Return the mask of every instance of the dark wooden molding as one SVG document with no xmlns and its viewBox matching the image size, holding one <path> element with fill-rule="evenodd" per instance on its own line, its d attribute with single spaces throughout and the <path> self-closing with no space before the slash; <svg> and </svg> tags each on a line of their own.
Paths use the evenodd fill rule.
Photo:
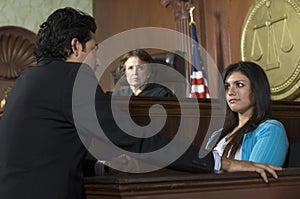
<svg viewBox="0 0 300 199">
<path fill-rule="evenodd" d="M 180 199 L 184 198 L 195 199 L 207 199 L 218 198 L 221 196 L 225 199 L 239 198 L 243 195 L 243 198 L 271 199 L 276 198 L 281 198 L 298 199 L 300 194 L 300 168 L 288 169 L 278 172 L 279 179 L 274 179 L 269 176 L 269 184 L 264 183 L 257 173 L 244 172 L 236 173 L 206 174 L 199 174 L 166 170 L 142 174 L 120 174 L 104 176 L 90 177 L 84 179 L 87 199 L 109 198 L 113 199 L 116 198 L 120 199 L 125 198 L 162 199 Z"/>
</svg>

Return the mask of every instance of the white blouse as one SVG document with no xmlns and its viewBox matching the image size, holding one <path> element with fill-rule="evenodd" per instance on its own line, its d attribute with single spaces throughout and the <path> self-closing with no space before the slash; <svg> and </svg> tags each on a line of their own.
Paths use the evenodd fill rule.
<svg viewBox="0 0 300 199">
<path fill-rule="evenodd" d="M 226 141 L 225 138 L 227 137 L 224 137 L 224 138 L 220 140 L 213 150 L 214 151 L 216 151 L 219 155 L 221 157 L 225 148 L 229 141 Z M 241 146 L 237 151 L 234 157 L 234 159 L 239 160 L 241 160 Z"/>
</svg>

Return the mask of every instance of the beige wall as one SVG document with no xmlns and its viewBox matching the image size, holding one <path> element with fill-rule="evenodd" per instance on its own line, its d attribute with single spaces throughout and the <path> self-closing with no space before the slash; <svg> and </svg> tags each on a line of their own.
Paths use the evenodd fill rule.
<svg viewBox="0 0 300 199">
<path fill-rule="evenodd" d="M 92 15 L 92 8 L 93 0 L 0 0 L 0 26 L 12 25 L 15 26 L 20 26 L 30 30 L 36 33 L 40 24 L 45 21 L 48 15 L 52 12 L 58 8 L 62 7 L 66 7 L 68 6 L 76 8 L 86 12 Z"/>
</svg>

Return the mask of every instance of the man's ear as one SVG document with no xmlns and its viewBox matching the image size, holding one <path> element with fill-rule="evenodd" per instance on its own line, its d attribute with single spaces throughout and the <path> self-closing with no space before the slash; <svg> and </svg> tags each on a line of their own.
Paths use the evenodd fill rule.
<svg viewBox="0 0 300 199">
<path fill-rule="evenodd" d="M 72 51 L 76 57 L 79 55 L 80 45 L 81 45 L 77 38 L 73 38 L 71 41 L 71 47 Z"/>
</svg>

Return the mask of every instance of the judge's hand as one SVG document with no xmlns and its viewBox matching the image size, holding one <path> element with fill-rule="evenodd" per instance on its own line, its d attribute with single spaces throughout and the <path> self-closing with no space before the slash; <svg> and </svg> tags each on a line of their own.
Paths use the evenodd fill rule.
<svg viewBox="0 0 300 199">
<path fill-rule="evenodd" d="M 267 184 L 268 182 L 268 180 L 266 172 L 270 173 L 273 177 L 277 179 L 278 177 L 276 173 L 276 171 L 279 171 L 283 169 L 280 167 L 270 165 L 266 164 L 257 163 L 249 161 L 236 160 L 224 158 L 222 158 L 222 167 L 221 169 L 228 172 L 248 171 L 254 171 L 260 174 L 260 175 Z"/>
</svg>

